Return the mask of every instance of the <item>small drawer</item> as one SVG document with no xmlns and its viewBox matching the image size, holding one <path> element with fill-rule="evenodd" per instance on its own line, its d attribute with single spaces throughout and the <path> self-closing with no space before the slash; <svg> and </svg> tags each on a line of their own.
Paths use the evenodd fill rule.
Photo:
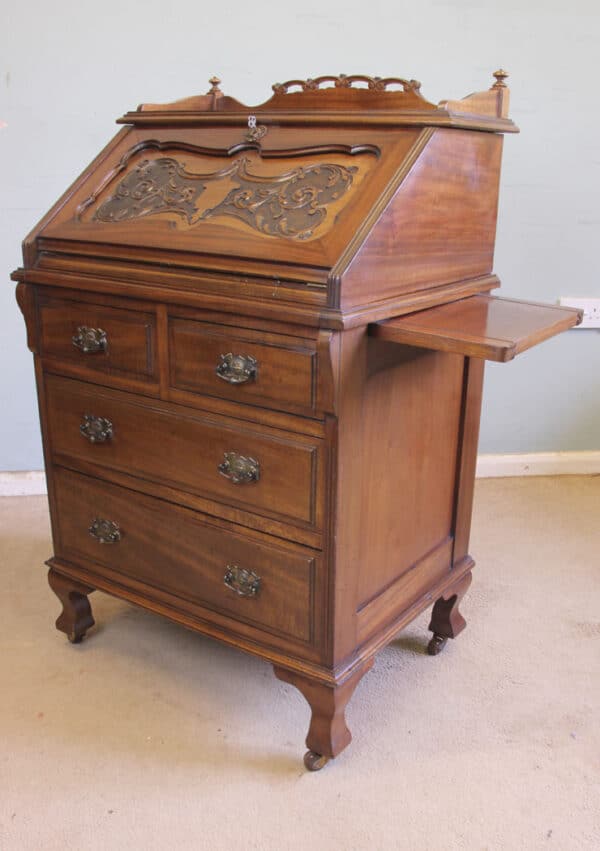
<svg viewBox="0 0 600 851">
<path fill-rule="evenodd" d="M 180 407 L 107 388 L 99 387 L 53 375 L 47 375 L 45 380 L 51 451 L 56 461 L 71 466 L 81 461 L 146 479 L 257 514 L 276 518 L 315 529 L 321 527 L 323 480 L 322 441 L 194 409 Z"/>
<path fill-rule="evenodd" d="M 236 527 L 221 528 L 202 514 L 61 468 L 54 468 L 57 527 L 56 556 L 75 563 L 80 558 L 96 563 L 100 570 L 130 588 L 142 583 L 147 596 L 153 588 L 179 598 L 183 607 L 200 606 L 297 641 L 309 643 L 313 641 L 314 600 L 318 554 L 307 549 L 281 544 L 267 536 L 248 536 Z"/>
<path fill-rule="evenodd" d="M 305 412 L 312 412 L 316 407 L 317 367 L 318 356 L 315 342 L 311 340 L 172 317 L 169 321 L 170 360 L 171 366 L 170 381 L 172 388 L 278 409 Z"/>
<path fill-rule="evenodd" d="M 39 302 L 39 313 L 41 354 L 47 358 L 54 358 L 78 369 L 113 376 L 133 379 L 139 382 L 156 382 L 156 329 L 155 314 L 106 306 L 88 302 L 41 296 Z"/>
</svg>

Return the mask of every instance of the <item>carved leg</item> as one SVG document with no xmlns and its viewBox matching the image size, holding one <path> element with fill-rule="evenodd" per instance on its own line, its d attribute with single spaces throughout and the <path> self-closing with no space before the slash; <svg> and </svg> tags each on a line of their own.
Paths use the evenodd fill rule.
<svg viewBox="0 0 600 851">
<path fill-rule="evenodd" d="M 467 623 L 459 611 L 459 604 L 469 587 L 472 579 L 472 574 L 469 572 L 462 577 L 457 584 L 448 589 L 441 598 L 437 600 L 433 608 L 431 621 L 428 627 L 434 634 L 427 648 L 429 655 L 436 655 L 442 651 L 447 642 L 448 638 L 454 638 L 463 631 Z"/>
<path fill-rule="evenodd" d="M 48 583 L 63 605 L 63 610 L 56 622 L 56 628 L 65 633 L 71 643 L 80 643 L 88 630 L 95 625 L 87 595 L 95 589 L 78 582 L 63 575 L 51 568 L 48 574 Z"/>
<path fill-rule="evenodd" d="M 275 673 L 278 678 L 298 688 L 310 705 L 312 713 L 306 744 L 309 749 L 304 758 L 305 765 L 308 770 L 317 771 L 349 745 L 352 737 L 345 720 L 345 708 L 362 676 L 370 669 L 373 663 L 371 659 L 339 685 L 328 685 L 308 678 L 285 669 L 274 666 Z"/>
</svg>

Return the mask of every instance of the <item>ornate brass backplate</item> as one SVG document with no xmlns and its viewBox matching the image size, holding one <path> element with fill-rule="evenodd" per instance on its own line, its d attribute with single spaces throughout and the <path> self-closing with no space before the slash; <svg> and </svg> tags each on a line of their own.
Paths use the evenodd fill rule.
<svg viewBox="0 0 600 851">
<path fill-rule="evenodd" d="M 107 350 L 108 342 L 107 335 L 105 331 L 99 328 L 93 328 L 86 326 L 79 326 L 75 334 L 72 338 L 73 345 L 85 354 L 91 354 L 99 352 L 103 352 Z"/>
<path fill-rule="evenodd" d="M 112 422 L 108 419 L 103 417 L 98 417 L 91 414 L 84 414 L 80 428 L 80 433 L 92 443 L 102 443 L 112 439 L 114 431 Z"/>
<path fill-rule="evenodd" d="M 94 518 L 88 530 L 91 536 L 95 538 L 100 544 L 111 544 L 118 543 L 121 539 L 121 531 L 119 525 L 114 521 L 101 518 Z"/>
<path fill-rule="evenodd" d="M 228 565 L 224 577 L 224 584 L 230 589 L 240 596 L 247 597 L 256 597 L 260 591 L 261 579 L 254 571 L 243 568 L 236 565 Z"/>
<path fill-rule="evenodd" d="M 258 364 L 257 359 L 249 355 L 236 354 L 230 353 L 219 355 L 219 362 L 215 368 L 215 372 L 217 376 L 228 383 L 236 385 L 245 383 L 256 380 L 258 373 Z"/>
<path fill-rule="evenodd" d="M 260 477 L 260 466 L 258 461 L 253 458 L 241 455 L 232 451 L 224 453 L 224 461 L 218 465 L 218 469 L 221 474 L 235 484 L 239 484 L 257 482 Z"/>
</svg>

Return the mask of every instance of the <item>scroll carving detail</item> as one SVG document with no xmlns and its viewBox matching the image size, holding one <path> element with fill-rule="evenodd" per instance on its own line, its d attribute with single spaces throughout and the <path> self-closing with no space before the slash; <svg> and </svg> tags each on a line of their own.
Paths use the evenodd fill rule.
<svg viewBox="0 0 600 851">
<path fill-rule="evenodd" d="M 243 166 L 235 179 L 238 187 L 231 190 L 221 203 L 203 214 L 202 219 L 223 215 L 235 217 L 266 235 L 300 239 L 310 238 L 327 216 L 327 206 L 343 196 L 351 184 L 356 167 L 349 167 L 333 164 L 305 166 L 277 177 L 258 177 L 251 174 Z"/>
<path fill-rule="evenodd" d="M 389 85 L 400 85 L 404 91 L 420 92 L 421 82 L 414 80 L 407 80 L 403 78 L 392 77 L 384 78 L 358 74 L 354 75 L 341 74 L 336 76 L 326 75 L 305 80 L 290 80 L 283 83 L 276 83 L 271 87 L 275 94 L 287 94 L 291 88 L 297 87 L 302 91 L 315 91 L 321 89 L 327 83 L 333 83 L 334 88 L 351 88 L 356 83 L 365 83 L 368 90 L 379 92 L 386 91 Z"/>
<path fill-rule="evenodd" d="M 119 182 L 113 195 L 99 205 L 94 215 L 95 220 L 106 223 L 115 223 L 161 213 L 174 213 L 183 217 L 190 226 L 202 220 L 222 216 L 234 217 L 265 235 L 302 240 L 312 237 L 327 216 L 328 206 L 341 198 L 351 186 L 356 167 L 330 163 L 321 163 L 300 167 L 279 175 L 255 175 L 248 170 L 249 159 L 242 157 L 234 160 L 228 168 L 208 174 L 194 174 L 187 171 L 184 164 L 171 156 L 141 161 Z M 198 208 L 198 201 L 208 183 L 227 179 L 235 185 L 218 205 L 202 211 Z"/>
<path fill-rule="evenodd" d="M 190 224 L 196 212 L 196 202 L 205 188 L 199 181 L 201 176 L 195 176 L 187 173 L 184 166 L 173 158 L 163 157 L 152 160 L 144 160 L 136 165 L 127 176 L 120 181 L 114 194 L 96 209 L 94 219 L 103 222 L 117 222 L 134 218 L 138 218 L 157 213 L 172 212 L 185 216 Z"/>
</svg>

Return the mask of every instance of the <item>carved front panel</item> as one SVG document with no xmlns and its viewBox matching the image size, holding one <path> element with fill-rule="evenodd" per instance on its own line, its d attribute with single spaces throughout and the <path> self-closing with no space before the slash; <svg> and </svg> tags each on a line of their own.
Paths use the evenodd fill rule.
<svg viewBox="0 0 600 851">
<path fill-rule="evenodd" d="M 151 216 L 160 216 L 179 228 L 201 228 L 203 222 L 227 220 L 237 228 L 251 229 L 267 236 L 303 241 L 321 236 L 333 226 L 337 214 L 349 200 L 354 190 L 376 159 L 376 151 L 372 149 L 359 150 L 356 154 L 337 152 L 265 159 L 255 151 L 245 152 L 232 157 L 210 157 L 172 149 L 159 156 L 150 143 L 136 152 L 131 152 L 94 193 L 79 206 L 78 215 L 80 220 L 114 225 Z M 225 160 L 224 167 L 214 168 Z"/>
</svg>

